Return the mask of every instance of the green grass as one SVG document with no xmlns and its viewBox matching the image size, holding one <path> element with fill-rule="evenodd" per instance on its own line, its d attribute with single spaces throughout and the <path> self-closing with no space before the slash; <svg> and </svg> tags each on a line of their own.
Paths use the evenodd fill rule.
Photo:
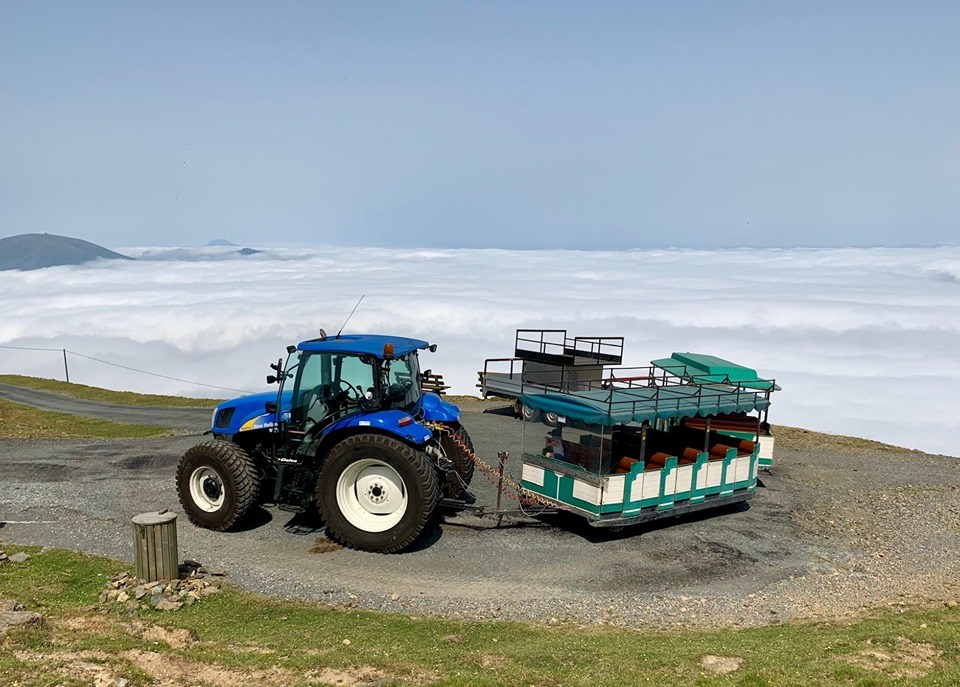
<svg viewBox="0 0 960 687">
<path fill-rule="evenodd" d="M 56 380 L 18 375 L 0 375 L 0 383 L 13 385 L 32 389 L 57 393 L 77 398 L 126 405 L 214 408 L 220 401 L 215 399 L 198 398 L 145 394 L 123 391 L 116 391 L 79 384 L 69 383 Z"/>
<path fill-rule="evenodd" d="M 948 608 L 882 614 L 854 623 L 791 624 L 744 630 L 650 632 L 599 627 L 547 626 L 509 622 L 471 622 L 335 609 L 256 596 L 228 587 L 223 593 L 173 613 L 146 612 L 136 621 L 148 628 L 158 624 L 186 630 L 196 643 L 179 648 L 139 636 L 131 621 L 90 608 L 110 575 L 130 567 L 113 561 L 59 550 L 42 553 L 27 549 L 35 556 L 25 564 L 0 567 L 0 591 L 48 617 L 45 627 L 14 629 L 0 646 L 0 673 L 8 683 L 34 686 L 66 683 L 64 664 L 96 661 L 115 677 L 125 677 L 134 685 L 163 681 L 144 659 L 143 651 L 160 654 L 164 665 L 180 666 L 183 676 L 171 678 L 169 684 L 194 684 L 205 669 L 237 684 L 308 685 L 352 674 L 354 684 L 476 685 L 608 687 L 646 685 L 742 686 L 746 687 L 848 685 L 860 687 L 960 685 L 960 610 Z M 711 674 L 699 665 L 707 654 L 741 658 L 743 667 L 727 675 Z M 356 679 L 366 671 L 368 682 Z"/>
<path fill-rule="evenodd" d="M 78 438 L 141 438 L 161 436 L 167 436 L 176 433 L 167 428 L 150 425 L 123 423 L 37 409 L 29 406 L 11 402 L 0 399 L 0 439 Z"/>
</svg>

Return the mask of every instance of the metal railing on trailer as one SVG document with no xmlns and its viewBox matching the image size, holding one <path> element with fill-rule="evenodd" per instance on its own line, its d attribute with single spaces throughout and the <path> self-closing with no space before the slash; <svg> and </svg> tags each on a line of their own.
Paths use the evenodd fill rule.
<svg viewBox="0 0 960 687">
<path fill-rule="evenodd" d="M 564 329 L 517 329 L 515 337 L 515 358 L 553 365 L 616 365 L 622 363 L 624 337 L 569 337 Z"/>
</svg>

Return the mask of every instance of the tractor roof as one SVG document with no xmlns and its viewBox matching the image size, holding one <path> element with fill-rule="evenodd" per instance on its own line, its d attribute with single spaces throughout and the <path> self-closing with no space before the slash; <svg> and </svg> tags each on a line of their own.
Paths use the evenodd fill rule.
<svg viewBox="0 0 960 687">
<path fill-rule="evenodd" d="M 315 339 L 301 342 L 296 348 L 303 351 L 312 351 L 369 355 L 382 359 L 385 344 L 392 343 L 394 348 L 394 357 L 399 357 L 419 349 L 425 349 L 430 345 L 426 341 L 399 336 L 355 334 L 345 334 L 338 337 L 330 336 L 323 340 Z"/>
</svg>

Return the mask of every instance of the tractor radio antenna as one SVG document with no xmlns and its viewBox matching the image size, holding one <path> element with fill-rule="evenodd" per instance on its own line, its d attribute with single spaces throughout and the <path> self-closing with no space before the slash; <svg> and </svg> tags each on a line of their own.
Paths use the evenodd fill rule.
<svg viewBox="0 0 960 687">
<path fill-rule="evenodd" d="M 339 338 L 340 335 L 346 325 L 352 317 L 355 312 L 359 306 L 365 295 L 364 293 L 357 302 L 353 309 L 347 317 L 337 334 L 335 338 Z"/>
</svg>

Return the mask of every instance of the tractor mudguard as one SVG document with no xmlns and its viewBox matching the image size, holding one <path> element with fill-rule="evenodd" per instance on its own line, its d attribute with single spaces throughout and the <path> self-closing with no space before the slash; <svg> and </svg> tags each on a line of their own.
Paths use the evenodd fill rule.
<svg viewBox="0 0 960 687">
<path fill-rule="evenodd" d="M 356 428 L 371 430 L 378 430 L 392 435 L 408 443 L 418 446 L 425 444 L 432 436 L 431 430 L 414 421 L 410 413 L 398 410 L 384 410 L 367 413 L 363 412 L 354 414 L 341 419 L 324 428 L 320 435 L 324 437 L 339 430 Z"/>
<path fill-rule="evenodd" d="M 427 392 L 422 394 L 413 410 L 414 415 L 421 415 L 426 421 L 452 423 L 458 421 L 460 416 L 460 410 L 456 405 L 442 400 L 437 394 Z"/>
<path fill-rule="evenodd" d="M 212 432 L 219 435 L 231 435 L 255 429 L 263 429 L 275 426 L 276 422 L 276 413 L 265 413 L 265 406 L 267 402 L 276 402 L 277 398 L 276 392 L 265 392 L 241 397 L 220 403 L 214 410 Z M 284 392 L 282 400 L 283 407 L 280 412 L 289 413 L 292 392 Z"/>
</svg>

